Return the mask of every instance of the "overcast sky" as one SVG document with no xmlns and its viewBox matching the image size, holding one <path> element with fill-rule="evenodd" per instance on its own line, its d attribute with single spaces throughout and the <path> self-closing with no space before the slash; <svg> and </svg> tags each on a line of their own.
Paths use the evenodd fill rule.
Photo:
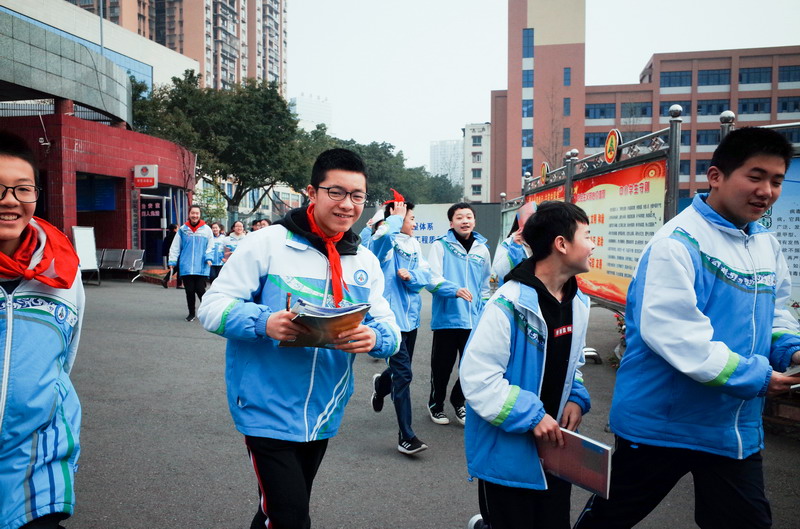
<svg viewBox="0 0 800 529">
<path fill-rule="evenodd" d="M 328 98 L 333 112 L 331 132 L 338 137 L 362 142 L 385 141 L 403 151 L 410 166 L 428 165 L 430 141 L 461 138 L 461 129 L 466 123 L 490 121 L 490 90 L 507 88 L 507 0 L 288 0 L 288 96 L 303 94 Z M 667 2 L 649 2 L 637 0 L 587 0 L 586 47 L 586 84 L 637 84 L 639 75 L 652 53 L 792 45 L 800 45 L 800 0 L 671 0 Z"/>
</svg>

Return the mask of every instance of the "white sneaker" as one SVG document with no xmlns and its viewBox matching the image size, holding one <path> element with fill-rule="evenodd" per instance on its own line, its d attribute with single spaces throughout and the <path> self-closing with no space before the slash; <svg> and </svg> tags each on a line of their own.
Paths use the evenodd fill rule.
<svg viewBox="0 0 800 529">
<path fill-rule="evenodd" d="M 446 425 L 450 423 L 450 421 L 446 414 L 442 411 L 437 412 L 433 412 L 430 408 L 428 408 L 430 417 L 433 422 L 437 424 Z"/>
</svg>

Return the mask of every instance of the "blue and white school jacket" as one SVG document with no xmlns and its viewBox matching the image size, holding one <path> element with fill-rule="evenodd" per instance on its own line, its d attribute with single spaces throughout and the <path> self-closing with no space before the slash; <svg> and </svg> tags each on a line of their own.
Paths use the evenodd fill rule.
<svg viewBox="0 0 800 529">
<path fill-rule="evenodd" d="M 85 298 L 79 270 L 71 288 L 61 289 L 48 286 L 36 280 L 22 280 L 10 296 L 0 287 L 0 342 L 3 346 L 0 356 L 0 529 L 15 529 L 35 519 L 51 513 L 73 513 L 75 504 L 74 476 L 80 451 L 81 406 L 69 375 L 78 348 Z M 32 266 L 40 262 L 41 248 L 33 255 Z M 40 231 L 40 240 L 45 235 Z"/>
<path fill-rule="evenodd" d="M 524 246 L 514 241 L 514 236 L 512 235 L 503 240 L 496 250 L 492 263 L 491 272 L 491 276 L 496 280 L 498 287 L 503 285 L 505 276 L 515 267 L 524 260 L 530 256 L 530 251 Z"/>
<path fill-rule="evenodd" d="M 180 276 L 193 275 L 210 276 L 210 267 L 207 262 L 207 254 L 213 250 L 213 232 L 206 223 L 193 232 L 189 226 L 182 224 L 177 231 L 170 248 L 168 262 L 169 266 L 179 265 L 179 272 Z"/>
<path fill-rule="evenodd" d="M 546 413 L 539 397 L 542 385 L 547 347 L 548 330 L 540 310 L 537 290 L 517 281 L 510 281 L 498 289 L 486 305 L 482 315 L 467 344 L 459 370 L 459 379 L 466 399 L 465 448 L 469 475 L 504 486 L 543 490 L 547 488 L 544 472 L 540 465 L 533 430 Z M 590 303 L 588 298 L 578 290 L 572 302 L 573 332 L 567 374 L 556 420 L 560 421 L 566 403 L 572 401 L 579 405 L 584 415 L 590 410 L 590 399 L 579 368 L 585 363 L 583 351 L 588 325 Z"/>
<path fill-rule="evenodd" d="M 419 292 L 429 284 L 431 279 L 430 267 L 423 255 L 420 244 L 416 238 L 400 232 L 405 218 L 398 215 L 390 215 L 370 239 L 368 248 L 378 257 L 385 279 L 384 295 L 393 311 L 398 325 L 402 332 L 410 332 L 420 326 L 421 298 Z M 398 269 L 407 269 L 412 278 L 406 282 L 397 275 Z"/>
<path fill-rule="evenodd" d="M 223 265 L 224 249 L 228 240 L 227 236 L 221 234 L 217 237 L 213 237 L 213 230 L 212 232 L 212 238 L 211 245 L 206 254 L 206 260 L 211 262 L 211 266 L 218 266 Z"/>
<path fill-rule="evenodd" d="M 763 448 L 762 408 L 772 370 L 785 371 L 792 353 L 800 348 L 799 325 L 785 307 L 792 287 L 786 263 L 777 239 L 757 222 L 748 223 L 747 232 L 736 228 L 706 204 L 706 194 L 696 195 L 692 205 L 662 227 L 646 247 L 629 288 L 626 309 L 627 349 L 618 371 L 610 418 L 611 430 L 630 441 L 660 446 L 693 449 L 738 459 L 745 458 Z"/>
<path fill-rule="evenodd" d="M 490 293 L 489 280 L 491 269 L 491 260 L 486 238 L 474 231 L 475 239 L 468 254 L 451 229 L 443 236 L 436 238 L 431 246 L 428 259 L 431 269 L 432 279 L 427 288 L 433 294 L 431 330 L 446 329 L 472 329 L 477 322 L 484 304 L 489 298 Z M 467 288 L 473 296 L 472 303 L 455 296 L 459 288 Z"/>
<path fill-rule="evenodd" d="M 226 378 L 228 405 L 236 427 L 242 434 L 298 442 L 326 439 L 335 436 L 354 386 L 353 363 L 357 355 L 327 348 L 279 348 L 278 341 L 266 336 L 266 320 L 275 311 L 286 310 L 286 293 L 292 293 L 292 302 L 301 299 L 317 305 L 333 306 L 329 262 L 326 256 L 310 245 L 307 239 L 290 231 L 284 225 L 273 225 L 252 233 L 242 240 L 203 299 L 197 315 L 207 330 L 226 338 Z M 383 296 L 384 279 L 376 257 L 363 247 L 358 247 L 357 255 L 341 255 L 343 277 L 348 287 L 341 305 L 369 302 L 372 306 L 363 323 L 376 331 L 376 346 L 368 355 L 379 358 L 389 357 L 399 349 L 400 333 L 389 305 Z"/>
<path fill-rule="evenodd" d="M 241 241 L 246 237 L 247 233 L 242 233 L 242 235 L 238 236 L 234 233 L 230 233 L 225 240 L 225 244 L 223 250 L 223 254 L 227 255 L 226 260 L 230 258 L 230 254 L 232 254 L 236 249 Z"/>
</svg>

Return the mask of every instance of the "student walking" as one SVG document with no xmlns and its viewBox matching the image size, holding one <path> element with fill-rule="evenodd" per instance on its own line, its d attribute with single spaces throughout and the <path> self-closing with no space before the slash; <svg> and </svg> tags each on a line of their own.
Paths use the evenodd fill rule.
<svg viewBox="0 0 800 529">
<path fill-rule="evenodd" d="M 174 271 L 177 264 L 180 276 L 185 288 L 188 311 L 189 311 L 186 321 L 191 322 L 196 318 L 195 303 L 195 295 L 201 302 L 205 291 L 205 285 L 210 272 L 210 267 L 207 255 L 213 248 L 213 234 L 211 229 L 201 218 L 201 208 L 193 204 L 189 209 L 189 218 L 186 223 L 179 228 L 170 248 L 169 261 L 170 270 Z"/>
</svg>

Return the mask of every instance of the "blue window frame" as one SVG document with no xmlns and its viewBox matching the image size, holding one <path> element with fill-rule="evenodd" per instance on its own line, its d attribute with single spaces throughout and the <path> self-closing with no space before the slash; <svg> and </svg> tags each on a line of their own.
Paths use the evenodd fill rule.
<svg viewBox="0 0 800 529">
<path fill-rule="evenodd" d="M 711 160 L 697 160 L 695 167 L 695 175 L 703 175 L 707 174 L 707 172 L 710 166 Z"/>
<path fill-rule="evenodd" d="M 521 175 L 524 175 L 526 173 L 531 173 L 532 175 L 533 160 L 531 159 L 522 159 L 521 168 Z"/>
<path fill-rule="evenodd" d="M 534 30 L 531 28 L 524 28 L 523 33 L 522 44 L 523 58 L 530 58 L 534 57 Z"/>
<path fill-rule="evenodd" d="M 607 133 L 599 132 L 593 132 L 591 133 L 585 133 L 585 141 L 584 143 L 585 147 L 603 147 L 605 144 Z"/>
<path fill-rule="evenodd" d="M 788 66 L 779 66 L 779 82 L 800 82 L 800 65 L 792 65 Z"/>
<path fill-rule="evenodd" d="M 728 99 L 715 99 L 711 100 L 697 100 L 697 115 L 717 115 L 726 110 L 729 110 L 730 105 Z"/>
<path fill-rule="evenodd" d="M 739 84 L 750 84 L 771 83 L 772 79 L 772 67 L 755 67 L 753 68 L 741 68 L 739 71 Z"/>
<path fill-rule="evenodd" d="M 533 147 L 533 129 L 522 129 L 522 147 Z"/>
<path fill-rule="evenodd" d="M 720 129 L 709 129 L 707 130 L 696 130 L 696 145 L 717 145 L 720 141 Z"/>
<path fill-rule="evenodd" d="M 571 112 L 571 98 L 567 97 L 566 96 L 563 100 L 563 115 L 566 116 L 570 116 Z"/>
<path fill-rule="evenodd" d="M 676 87 L 691 86 L 692 80 L 692 74 L 691 70 L 686 71 L 660 72 L 660 87 Z"/>
<path fill-rule="evenodd" d="M 715 69 L 711 70 L 698 70 L 698 86 L 729 85 L 730 83 L 730 69 Z"/>
<path fill-rule="evenodd" d="M 780 133 L 785 136 L 788 141 L 795 144 L 800 143 L 800 128 L 789 128 L 785 129 L 775 129 Z"/>
<path fill-rule="evenodd" d="M 630 102 L 621 104 L 621 118 L 642 117 L 652 117 L 652 102 Z"/>
<path fill-rule="evenodd" d="M 564 67 L 563 74 L 563 82 L 564 86 L 571 86 L 571 67 Z"/>
<path fill-rule="evenodd" d="M 534 113 L 534 103 L 532 99 L 522 99 L 522 117 L 533 117 Z"/>
<path fill-rule="evenodd" d="M 682 107 L 682 116 L 686 116 L 691 114 L 691 107 L 692 109 L 691 101 L 685 100 L 681 101 L 662 101 L 659 106 L 659 116 L 669 116 L 669 109 L 672 105 L 677 104 Z"/>
<path fill-rule="evenodd" d="M 586 104 L 585 109 L 585 119 L 607 119 L 616 117 L 615 107 L 615 103 L 600 103 L 598 104 Z"/>
<path fill-rule="evenodd" d="M 531 68 L 531 70 L 522 70 L 522 88 L 529 88 L 534 86 L 534 72 Z"/>
<path fill-rule="evenodd" d="M 570 128 L 564 128 L 563 131 L 563 138 L 562 145 L 565 146 L 570 146 L 571 140 L 570 138 L 571 134 Z"/>
<path fill-rule="evenodd" d="M 791 97 L 784 97 L 778 98 L 778 112 L 782 113 L 793 112 L 800 112 L 800 97 L 796 96 Z"/>
<path fill-rule="evenodd" d="M 771 99 L 767 97 L 768 98 L 745 98 L 739 99 L 738 106 L 738 114 L 756 114 L 771 113 Z"/>
</svg>

